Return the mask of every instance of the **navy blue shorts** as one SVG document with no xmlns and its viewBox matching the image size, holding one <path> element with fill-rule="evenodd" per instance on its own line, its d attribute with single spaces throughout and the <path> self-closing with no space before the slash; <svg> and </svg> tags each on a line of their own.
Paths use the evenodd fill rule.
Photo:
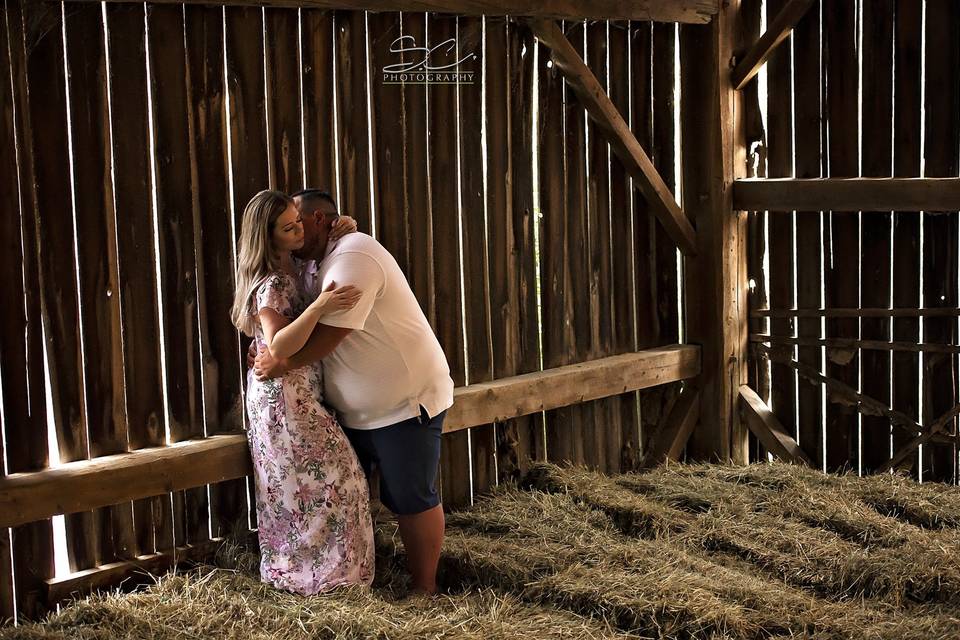
<svg viewBox="0 0 960 640">
<path fill-rule="evenodd" d="M 353 429 L 342 427 L 355 450 L 366 476 L 370 477 L 373 462 L 377 462 L 380 472 L 380 498 L 384 505 L 396 515 L 411 515 L 423 512 L 440 504 L 440 498 L 437 489 L 437 475 L 441 448 L 442 426 L 446 410 L 431 419 L 425 409 L 421 408 L 421 415 L 384 427 L 373 429 Z"/>
</svg>

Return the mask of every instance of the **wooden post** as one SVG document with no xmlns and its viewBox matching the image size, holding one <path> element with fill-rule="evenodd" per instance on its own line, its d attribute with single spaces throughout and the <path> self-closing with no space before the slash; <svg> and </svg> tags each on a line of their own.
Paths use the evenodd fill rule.
<svg viewBox="0 0 960 640">
<path fill-rule="evenodd" d="M 748 449 L 747 429 L 740 422 L 736 409 L 738 389 L 746 380 L 746 213 L 732 214 L 732 180 L 746 175 L 746 149 L 743 140 L 741 97 L 732 86 L 730 68 L 733 58 L 739 0 L 733 0 L 721 9 L 711 24 L 704 26 L 681 26 L 681 132 L 683 144 L 682 206 L 697 228 L 697 255 L 684 257 L 687 341 L 702 344 L 702 372 L 699 381 L 701 422 L 688 443 L 688 456 L 697 459 L 747 463 Z"/>
</svg>

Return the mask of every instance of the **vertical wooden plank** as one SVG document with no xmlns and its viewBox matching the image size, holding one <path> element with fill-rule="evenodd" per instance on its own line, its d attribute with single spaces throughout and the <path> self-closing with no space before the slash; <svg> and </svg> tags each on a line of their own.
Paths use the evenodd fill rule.
<svg viewBox="0 0 960 640">
<path fill-rule="evenodd" d="M 759 100 L 758 78 L 754 77 L 742 90 L 744 117 L 745 139 L 748 151 L 746 177 L 767 177 L 767 142 Z M 766 211 L 748 211 L 748 258 L 747 263 L 749 288 L 748 305 L 751 310 L 769 308 L 769 301 L 762 255 L 766 250 L 765 225 L 768 215 Z M 746 45 L 738 47 L 737 56 L 744 55 L 749 44 L 756 42 L 760 35 L 762 0 L 743 0 L 738 18 L 742 41 Z M 749 351 L 748 384 L 761 398 L 768 398 L 770 393 L 770 381 L 767 368 L 768 360 L 762 353 L 753 350 Z M 751 431 L 749 435 L 750 447 L 750 461 L 766 460 L 766 451 L 759 439 Z M 750 333 L 768 333 L 768 323 L 762 318 L 748 318 Z"/>
<path fill-rule="evenodd" d="M 638 350 L 661 344 L 657 301 L 656 221 L 645 198 L 638 189 L 633 188 L 631 193 L 634 216 L 633 230 L 634 258 L 634 276 L 636 292 L 636 343 Z M 631 22 L 630 28 L 631 50 L 631 79 L 632 101 L 631 129 L 640 144 L 649 154 L 653 154 L 653 71 L 652 64 L 653 22 Z M 659 387 L 637 392 L 640 406 L 640 430 L 641 448 L 645 451 L 647 444 L 655 433 L 662 416 L 664 389 Z"/>
<path fill-rule="evenodd" d="M 407 276 L 413 290 L 431 326 L 436 326 L 436 317 L 434 295 L 434 271 L 431 191 L 429 187 L 427 169 L 428 154 L 427 147 L 427 92 L 423 85 L 408 84 L 403 87 L 405 116 L 405 143 L 404 164 L 408 211 L 407 230 L 409 258 Z M 426 46 L 426 13 L 403 13 L 402 18 L 403 35 L 410 35 L 418 46 Z"/>
<path fill-rule="evenodd" d="M 5 212 L 0 218 L 0 271 L 10 275 L 11 282 L 0 291 L 0 302 L 6 310 L 0 322 L 0 350 L 5 356 L 0 362 L 0 404 L 7 413 L 7 420 L 0 411 L 0 433 L 13 433 L 16 428 L 9 421 L 11 417 L 22 418 L 25 393 L 17 400 L 12 391 L 26 391 L 27 363 L 23 340 L 24 317 L 23 294 L 23 258 L 22 254 L 18 173 L 14 120 L 9 32 L 7 22 L 9 13 L 4 2 L 0 28 L 0 69 L 6 71 L 0 79 L 0 147 L 4 152 L 0 159 L 0 211 Z M 0 626 L 12 624 L 14 613 L 14 589 L 9 528 L 3 527 L 0 531 Z M 0 434 L 0 459 L 4 459 L 6 446 Z M 6 474 L 5 468 L 0 467 L 0 477 Z"/>
<path fill-rule="evenodd" d="M 482 136 L 483 130 L 482 78 L 483 58 L 483 19 L 478 17 L 460 17 L 458 23 L 457 60 L 466 60 L 458 69 L 473 72 L 473 83 L 457 86 L 460 124 L 460 151 L 461 211 L 464 281 L 464 314 L 467 355 L 467 382 L 471 384 L 489 381 L 492 377 L 492 347 L 489 324 L 490 318 L 488 267 L 486 248 L 485 192 Z M 477 495 L 487 491 L 497 483 L 495 449 L 496 428 L 492 424 L 472 428 L 470 433 L 473 494 Z"/>
<path fill-rule="evenodd" d="M 653 23 L 652 63 L 653 133 L 651 159 L 667 187 L 678 200 L 675 155 L 677 140 L 675 123 L 676 61 L 676 23 Z M 677 248 L 661 225 L 652 218 L 656 254 L 655 261 L 657 315 L 659 329 L 658 344 L 669 344 L 679 342 L 679 323 L 677 290 L 678 274 L 676 254 Z"/>
<path fill-rule="evenodd" d="M 167 368 L 169 424 L 173 440 L 183 439 L 185 433 L 203 433 L 200 345 L 197 318 L 196 270 L 193 225 L 193 187 L 190 173 L 188 99 L 186 87 L 186 54 L 184 42 L 184 23 L 182 6 L 150 6 L 147 13 L 148 41 L 154 134 L 157 220 L 160 278 L 160 293 L 164 311 L 161 321 L 165 339 L 164 356 Z M 157 549 L 172 549 L 174 542 L 171 493 L 152 498 L 156 528 Z M 176 493 L 177 505 L 182 502 L 183 491 Z M 178 509 L 177 518 L 184 513 Z"/>
<path fill-rule="evenodd" d="M 491 327 L 494 377 L 499 378 L 539 369 L 536 323 L 533 236 L 532 139 L 532 102 L 533 38 L 529 30 L 506 19 L 492 16 L 486 22 L 486 99 L 488 164 L 487 208 Z M 537 418 L 526 417 L 504 422 L 497 430 L 497 468 L 501 479 L 516 478 L 524 471 L 532 458 L 542 455 L 542 425 Z"/>
<path fill-rule="evenodd" d="M 510 74 L 509 109 L 511 116 L 510 124 L 512 207 L 515 246 L 517 253 L 517 268 L 513 275 L 517 280 L 517 299 L 519 330 L 518 374 L 541 370 L 536 285 L 536 254 L 534 228 L 536 221 L 533 205 L 533 107 L 535 98 L 533 94 L 534 52 L 535 39 L 529 28 L 522 23 L 510 22 L 508 26 L 508 49 Z M 521 472 L 525 471 L 531 460 L 544 460 L 546 455 L 542 414 L 518 418 L 516 423 Z"/>
<path fill-rule="evenodd" d="M 739 44 L 736 18 L 740 4 L 735 0 L 723 6 L 710 25 L 682 25 L 680 32 L 681 73 L 681 139 L 703 141 L 700 145 L 682 144 L 682 166 L 683 210 L 695 221 L 698 237 L 698 255 L 685 258 L 684 272 L 692 275 L 684 281 L 685 322 L 690 342 L 701 343 L 701 373 L 696 381 L 701 399 L 700 423 L 687 444 L 687 455 L 696 460 L 717 460 L 744 465 L 749 452 L 747 430 L 738 418 L 737 403 L 739 386 L 746 380 L 745 346 L 746 342 L 746 214 L 733 211 L 731 183 L 746 171 L 741 96 L 731 85 L 729 61 Z"/>
<path fill-rule="evenodd" d="M 370 169 L 367 109 L 368 105 L 367 78 L 368 60 L 366 50 L 367 33 L 364 10 L 336 11 L 335 16 L 336 56 L 336 90 L 341 182 L 340 211 L 357 219 L 359 231 L 371 233 L 372 215 L 370 184 Z"/>
<path fill-rule="evenodd" d="M 149 140 L 144 6 L 135 5 L 114 5 L 107 8 L 108 50 L 109 54 L 115 201 L 116 210 L 124 214 L 124 223 L 117 225 L 121 318 L 124 341 L 124 363 L 129 442 L 131 450 L 165 443 L 165 437 L 159 325 L 151 197 L 149 147 L 143 142 Z M 134 519 L 138 553 L 149 553 L 155 550 L 152 499 L 134 500 Z"/>
<path fill-rule="evenodd" d="M 894 175 L 898 177 L 919 177 L 921 165 L 922 55 L 922 4 L 906 0 L 898 0 L 895 9 L 895 60 L 893 133 Z M 921 216 L 915 212 L 896 212 L 893 221 L 893 270 L 892 295 L 894 308 L 920 308 L 920 232 Z M 920 353 L 893 352 L 892 365 L 892 407 L 920 422 L 919 390 L 919 374 Z M 893 341 L 920 342 L 920 318 L 893 318 Z M 897 451 L 911 439 L 913 435 L 896 428 L 893 433 L 893 450 Z M 915 480 L 919 480 L 919 454 L 914 453 L 905 466 Z"/>
<path fill-rule="evenodd" d="M 438 276 L 435 282 L 435 303 L 438 311 L 434 327 L 439 341 L 446 355 L 455 386 L 465 385 L 465 372 L 460 275 L 459 195 L 457 189 L 457 159 L 458 137 L 457 89 L 454 85 L 428 82 L 422 89 L 428 93 L 429 107 L 429 179 L 432 207 L 438 213 L 432 217 L 434 270 Z M 441 462 L 441 482 L 445 507 L 452 509 L 471 504 L 468 433 L 464 430 L 444 435 Z M 456 53 L 456 16 L 429 13 L 427 21 L 427 47 L 437 50 L 428 58 L 431 65 L 451 64 Z"/>
<path fill-rule="evenodd" d="M 573 324 L 573 342 L 569 343 L 564 365 L 587 360 L 590 347 L 592 309 L 590 305 L 588 284 L 589 254 L 587 218 L 586 163 L 586 127 L 583 108 L 569 87 L 564 86 L 564 115 L 565 155 L 567 190 L 566 212 L 570 225 L 568 234 L 567 259 L 570 263 L 572 308 L 574 314 L 567 320 Z M 583 403 L 572 408 L 571 432 L 572 448 L 567 459 L 578 464 L 590 463 L 586 441 L 590 440 L 595 419 L 593 403 Z M 582 21 L 565 23 L 565 34 L 581 58 L 584 53 L 585 25 Z"/>
<path fill-rule="evenodd" d="M 111 175 L 109 108 L 102 8 L 94 5 L 81 7 L 67 13 L 64 23 L 69 84 L 74 201 L 78 242 L 79 296 L 83 309 L 79 319 L 85 354 L 84 365 L 90 455 L 94 457 L 127 451 L 127 424 L 124 400 L 124 382 L 115 216 Z M 72 572 L 131 556 L 134 550 L 132 502 L 65 517 L 67 547 Z M 88 457 L 84 450 L 79 457 Z"/>
<path fill-rule="evenodd" d="M 862 54 L 864 73 L 862 81 L 862 101 L 871 107 L 863 109 L 862 163 L 861 172 L 864 176 L 886 177 L 892 174 L 892 150 L 890 135 L 878 135 L 890 127 L 893 116 L 893 36 L 894 0 L 863 2 Z M 884 308 L 890 304 L 891 288 L 890 258 L 891 254 L 891 212 L 873 212 L 862 216 L 861 231 L 863 250 L 861 261 L 861 306 L 868 308 Z M 887 419 L 863 414 L 861 420 L 861 449 L 863 474 L 871 473 L 890 458 L 891 423 Z M 864 350 L 861 355 L 861 389 L 864 394 L 888 404 L 890 403 L 890 368 L 891 352 Z M 861 337 L 865 339 L 887 341 L 890 334 L 890 318 L 862 318 L 861 323 Z"/>
<path fill-rule="evenodd" d="M 564 110 L 564 80 L 558 69 L 550 60 L 550 48 L 538 43 L 539 74 L 538 79 L 538 165 L 539 201 L 543 219 L 541 230 L 541 270 L 542 292 L 543 364 L 547 369 L 569 364 L 575 340 L 573 321 L 573 286 L 570 262 L 567 258 L 571 249 L 571 222 L 567 212 L 567 193 Z M 553 461 L 574 460 L 576 439 L 581 427 L 575 418 L 579 411 L 575 406 L 546 411 L 547 457 Z M 488 32 L 488 49 L 491 58 L 497 54 Z"/>
<path fill-rule="evenodd" d="M 925 106 L 924 175 L 930 177 L 956 177 L 960 169 L 957 150 L 960 145 L 960 6 L 951 0 L 931 0 L 926 3 L 925 38 Z M 956 307 L 958 303 L 958 212 L 924 212 L 922 221 L 923 259 L 922 301 L 924 307 Z M 956 355 L 924 353 L 922 357 L 923 367 L 923 424 L 928 425 L 953 407 L 957 400 L 957 378 Z M 957 454 L 955 442 L 923 445 L 922 466 L 922 479 L 953 484 L 957 482 Z M 924 318 L 922 322 L 922 337 L 924 342 L 955 344 L 957 337 L 957 323 L 955 318 Z M 956 433 L 957 418 L 953 418 L 944 430 L 948 433 Z"/>
<path fill-rule="evenodd" d="M 633 258 L 635 254 L 632 231 L 633 224 L 632 185 L 621 162 L 612 156 L 610 166 L 611 253 L 612 335 L 611 355 L 635 350 L 634 281 Z M 610 22 L 608 31 L 609 63 L 609 91 L 612 102 L 628 123 L 630 116 L 630 61 L 628 43 L 630 26 L 628 22 Z M 627 471 L 634 468 L 639 459 L 638 393 L 634 392 L 618 396 L 613 404 L 620 421 L 620 437 L 610 439 L 613 446 L 609 459 L 611 472 Z"/>
<path fill-rule="evenodd" d="M 266 112 L 264 83 L 263 36 L 263 14 L 261 8 L 225 7 L 227 84 L 230 98 L 230 133 L 233 156 L 231 162 L 234 190 L 234 227 L 239 230 L 244 207 L 253 195 L 268 185 L 269 177 L 267 157 Z M 318 46 L 322 40 L 311 29 L 308 47 Z M 318 108 L 324 103 L 323 96 L 311 93 L 315 99 L 308 103 Z M 308 165 L 308 171 L 315 171 L 318 176 L 324 175 L 319 162 Z M 306 48 L 303 56 L 312 63 L 311 69 L 316 69 L 316 55 L 308 57 Z M 332 115 L 329 121 L 322 121 L 322 131 L 331 131 Z M 305 91 L 316 92 L 312 84 L 305 82 Z M 315 14 L 310 11 L 307 23 L 312 25 Z M 316 130 L 308 126 L 308 132 Z M 308 147 L 313 148 L 309 140 Z"/>
<path fill-rule="evenodd" d="M 793 173 L 792 104 L 792 52 L 789 40 L 775 50 L 767 63 L 768 103 L 768 177 L 775 178 L 791 177 Z M 781 211 L 768 213 L 769 255 L 769 308 L 794 308 L 793 282 L 794 278 L 794 213 Z M 790 434 L 795 437 L 796 373 L 790 366 L 774 362 L 771 367 L 770 404 L 773 413 Z M 770 320 L 770 334 L 783 336 L 794 336 L 794 318 L 775 318 Z M 766 5 L 767 24 L 771 23 L 787 4 L 786 0 L 770 0 Z"/>
<path fill-rule="evenodd" d="M 63 151 L 69 149 L 62 22 L 60 12 L 51 7 L 24 14 L 27 27 L 27 77 L 33 140 L 34 177 L 36 192 L 36 225 L 40 234 L 36 248 L 39 268 L 39 282 L 53 421 L 61 463 L 87 458 L 88 443 L 84 398 L 76 256 L 74 248 L 74 216 L 65 197 L 71 190 L 70 157 Z M 97 550 L 83 541 L 96 530 L 92 511 L 70 515 L 65 518 L 70 564 L 78 568 L 88 568 L 97 562 Z"/>
<path fill-rule="evenodd" d="M 374 195 L 378 241 L 393 255 L 404 274 L 409 274 L 407 227 L 407 202 L 404 178 L 405 128 L 405 116 L 404 93 L 402 85 L 389 84 L 384 81 L 382 68 L 391 64 L 397 64 L 403 61 L 402 54 L 389 52 L 391 45 L 401 34 L 401 13 L 369 13 L 368 26 L 370 35 L 372 106 L 373 111 L 375 163 L 375 181 Z"/>
<path fill-rule="evenodd" d="M 856 4 L 842 0 L 824 0 L 823 74 L 827 83 L 825 113 L 829 135 L 827 152 L 830 177 L 849 177 L 858 175 L 858 68 Z M 860 255 L 858 212 L 834 212 L 829 213 L 824 242 L 824 291 L 826 307 L 857 307 L 859 303 L 859 264 L 850 257 Z M 826 460 L 828 472 L 857 468 L 858 448 L 858 413 L 853 407 L 828 401 L 826 416 Z M 829 353 L 826 375 L 857 389 L 858 383 L 858 353 L 850 357 Z M 857 318 L 831 318 L 826 321 L 826 337 L 858 338 L 859 325 Z"/>
<path fill-rule="evenodd" d="M 822 178 L 824 159 L 821 154 L 822 104 L 821 97 L 822 89 L 820 56 L 821 44 L 821 13 L 819 4 L 814 3 L 793 31 L 794 62 L 796 178 Z M 797 287 L 797 306 L 803 308 L 821 308 L 822 302 L 820 246 L 824 215 L 820 212 L 796 211 L 796 244 L 798 248 L 796 269 Z M 798 443 L 815 463 L 816 468 L 823 468 L 824 458 L 822 439 L 822 385 L 800 378 L 798 382 Z M 800 346 L 797 351 L 798 361 L 822 371 L 822 351 L 820 347 Z M 821 318 L 802 318 L 797 320 L 797 332 L 800 337 L 821 338 Z"/>
<path fill-rule="evenodd" d="M 668 187 L 678 198 L 675 159 L 676 131 L 675 123 L 676 24 L 653 23 L 651 30 L 650 54 L 650 111 L 651 125 L 649 142 L 650 158 Z M 677 290 L 679 276 L 676 257 L 676 246 L 654 216 L 648 212 L 645 216 L 649 250 L 649 271 L 644 277 L 649 278 L 651 288 L 649 304 L 652 304 L 652 332 L 649 342 L 640 348 L 679 342 L 679 320 Z M 671 384 L 640 391 L 641 412 L 644 424 L 652 432 L 659 428 L 680 388 L 680 384 Z M 644 200 L 638 191 L 635 202 Z M 648 211 L 644 201 L 643 210 Z"/>
<path fill-rule="evenodd" d="M 5 308 L 0 346 L 5 356 L 0 360 L 3 382 L 5 452 L 8 473 L 44 469 L 48 464 L 46 399 L 45 395 L 39 273 L 37 249 L 36 192 L 31 112 L 28 96 L 28 75 L 24 17 L 31 21 L 39 7 L 28 7 L 25 17 L 19 0 L 6 0 L 4 28 L 9 47 L 4 46 L 4 53 L 9 52 L 9 95 L 3 93 L 3 127 L 7 149 L 17 149 L 16 155 L 5 152 L 2 163 L 2 197 L 7 215 L 2 216 L 4 273 L 13 274 L 0 294 Z M 39 619 L 44 613 L 39 597 L 42 581 L 54 575 L 52 520 L 48 519 L 5 530 L 0 550 L 9 552 L 0 581 L 0 615 L 13 618 L 15 600 L 19 622 Z M 31 65 L 42 62 L 42 47 L 40 53 L 29 60 Z M 59 16 L 58 10 L 47 18 L 55 23 Z M 11 581 L 10 568 L 16 573 L 16 583 Z M 32 52 L 36 43 L 32 35 L 29 40 Z"/>
<path fill-rule="evenodd" d="M 302 47 L 302 71 L 304 136 L 305 143 L 306 185 L 327 190 L 336 197 L 338 193 L 336 171 L 336 147 L 333 133 L 335 129 L 334 112 L 334 66 L 333 37 L 334 21 L 332 12 L 313 9 L 302 9 L 301 13 Z M 351 208 L 343 208 L 344 213 L 354 215 Z M 346 84 L 338 84 L 338 88 L 342 91 Z M 379 14 L 370 14 L 372 19 Z M 348 203 L 340 202 L 341 207 Z"/>
<path fill-rule="evenodd" d="M 300 104 L 300 77 L 301 72 L 298 43 L 298 10 L 288 8 L 265 8 L 265 55 L 270 167 L 269 187 L 289 193 L 300 189 L 303 185 Z"/>
<path fill-rule="evenodd" d="M 229 94 L 229 128 L 232 155 L 230 163 L 234 194 L 233 212 L 235 244 L 245 206 L 251 197 L 269 183 L 266 125 L 266 110 L 264 86 L 264 64 L 261 52 L 263 43 L 263 12 L 260 8 L 224 7 L 227 90 Z M 246 509 L 246 503 L 255 504 L 255 488 L 253 476 L 245 478 L 247 500 L 240 499 L 241 509 L 246 511 L 250 528 L 256 527 L 256 509 Z M 241 335 L 240 358 L 244 358 L 251 338 Z M 244 388 L 246 366 L 240 366 L 241 377 L 240 390 Z M 322 171 L 315 165 L 308 165 L 308 171 L 317 171 L 314 175 L 323 176 Z M 305 60 L 316 61 L 307 52 L 309 48 L 304 52 Z M 309 83 L 305 83 L 305 90 L 311 91 Z M 333 130 L 330 125 L 321 130 L 326 131 Z M 311 18 L 305 24 L 312 25 Z"/>
<path fill-rule="evenodd" d="M 600 134 L 595 123 L 591 119 L 588 123 L 588 162 L 587 199 L 589 263 L 588 278 L 591 308 L 590 359 L 610 355 L 613 351 L 613 324 L 610 231 L 610 160 L 608 156 L 608 143 Z M 595 421 L 591 426 L 594 463 L 598 469 L 609 472 L 619 468 L 619 443 L 623 432 L 617 398 L 599 400 L 594 403 Z M 587 28 L 586 59 L 588 67 L 609 96 L 607 53 L 607 22 L 594 20 Z"/>
<path fill-rule="evenodd" d="M 234 238 L 231 225 L 227 171 L 226 117 L 224 99 L 224 16 L 222 7 L 186 6 L 184 16 L 186 32 L 188 92 L 192 138 L 191 169 L 196 195 L 193 233 L 202 240 L 197 254 L 198 278 L 197 283 L 199 320 L 203 365 L 206 432 L 239 429 L 242 423 L 242 382 L 237 331 L 229 321 L 229 310 L 232 300 L 234 267 L 232 257 Z M 229 530 L 235 520 L 245 517 L 242 482 L 211 485 L 212 501 L 209 506 L 204 487 L 185 491 L 187 539 L 191 542 L 209 539 L 208 526 L 216 536 Z M 202 435 L 203 431 L 189 432 L 176 433 L 177 438 Z M 296 152 L 296 172 L 302 182 L 302 168 Z M 295 41 L 296 27 L 288 37 Z M 292 99 L 296 111 L 297 100 Z"/>
<path fill-rule="evenodd" d="M 10 292 L 3 292 L 9 304 L 12 332 L 5 331 L 7 337 L 25 336 L 23 346 L 11 346 L 9 367 L 22 367 L 26 374 L 24 381 L 17 370 L 8 371 L 6 351 L 4 351 L 4 411 L 9 421 L 5 424 L 7 472 L 36 471 L 48 466 L 46 398 L 44 394 L 44 349 L 41 330 L 42 277 L 39 275 L 44 268 L 39 249 L 40 210 L 43 200 L 42 188 L 52 187 L 48 199 L 56 193 L 57 185 L 51 184 L 49 164 L 63 160 L 60 150 L 46 147 L 45 130 L 62 128 L 67 116 L 64 111 L 60 7 L 30 5 L 8 0 L 7 7 L 20 184 L 19 236 L 22 238 L 23 290 L 20 293 L 24 315 L 12 310 L 22 308 L 17 298 L 7 299 L 6 293 L 16 294 L 19 282 L 10 282 Z M 45 579 L 53 577 L 53 528 L 49 518 L 10 529 L 15 582 L 13 586 L 18 622 L 37 620 L 47 612 L 39 596 Z M 51 83 L 46 99 L 39 100 L 38 85 Z M 16 390 L 23 394 L 11 397 Z"/>
</svg>

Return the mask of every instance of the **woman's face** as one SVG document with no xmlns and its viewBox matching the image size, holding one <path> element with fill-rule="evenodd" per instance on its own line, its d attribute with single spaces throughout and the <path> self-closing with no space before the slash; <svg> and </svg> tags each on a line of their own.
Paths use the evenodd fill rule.
<svg viewBox="0 0 960 640">
<path fill-rule="evenodd" d="M 291 203 L 282 214 L 278 217 L 274 226 L 272 240 L 274 249 L 279 252 L 292 251 L 302 248 L 304 241 L 304 231 L 301 217 L 296 207 Z"/>
</svg>

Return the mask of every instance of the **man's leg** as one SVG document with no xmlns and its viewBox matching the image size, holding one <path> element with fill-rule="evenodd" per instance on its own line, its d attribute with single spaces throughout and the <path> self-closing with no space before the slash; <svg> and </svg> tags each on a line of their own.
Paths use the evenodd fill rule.
<svg viewBox="0 0 960 640">
<path fill-rule="evenodd" d="M 419 593 L 436 594 L 436 572 L 444 535 L 445 521 L 442 504 L 438 505 L 423 512 L 411 515 L 398 515 L 399 532 L 407 554 L 408 564 L 413 580 L 412 590 Z"/>
<path fill-rule="evenodd" d="M 412 591 L 430 594 L 436 593 L 436 573 L 444 535 L 445 520 L 437 489 L 437 476 L 445 411 L 431 419 L 426 414 L 374 431 L 381 468 L 381 501 L 397 516 L 399 532 L 408 558 L 408 567 L 413 578 Z"/>
</svg>

